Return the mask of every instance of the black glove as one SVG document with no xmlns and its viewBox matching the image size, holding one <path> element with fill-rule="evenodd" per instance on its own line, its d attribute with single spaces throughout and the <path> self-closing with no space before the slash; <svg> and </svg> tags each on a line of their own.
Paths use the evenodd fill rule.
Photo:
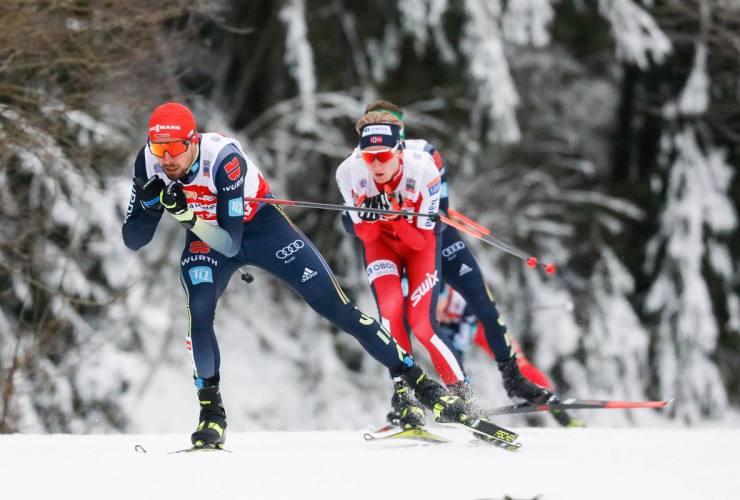
<svg viewBox="0 0 740 500">
<path fill-rule="evenodd" d="M 191 229 L 194 227 L 197 217 L 195 213 L 189 209 L 186 196 L 184 193 L 182 184 L 178 182 L 171 182 L 160 195 L 161 203 L 167 211 L 187 229 Z"/>
<path fill-rule="evenodd" d="M 135 187 L 137 196 L 141 204 L 145 211 L 160 214 L 162 213 L 163 207 L 160 202 L 160 194 L 165 188 L 165 183 L 159 176 L 153 176 L 146 181 L 139 178 L 134 178 Z"/>
<path fill-rule="evenodd" d="M 356 207 L 382 208 L 378 206 L 378 200 L 376 196 L 371 198 L 364 195 L 361 195 L 356 201 Z M 382 215 L 378 213 L 368 212 L 358 212 L 358 217 L 363 220 L 369 222 L 375 222 L 381 219 Z"/>
</svg>

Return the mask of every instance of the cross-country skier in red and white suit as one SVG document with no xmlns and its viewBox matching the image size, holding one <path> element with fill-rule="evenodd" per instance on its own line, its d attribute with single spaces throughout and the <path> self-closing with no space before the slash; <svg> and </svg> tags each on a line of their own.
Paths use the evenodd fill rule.
<svg viewBox="0 0 740 500">
<path fill-rule="evenodd" d="M 404 308 L 410 325 L 416 337 L 428 351 L 435 368 L 443 382 L 448 386 L 464 382 L 465 375 L 450 346 L 439 335 L 435 312 L 439 280 L 437 242 L 438 225 L 431 218 L 419 216 L 392 216 L 363 212 L 350 212 L 356 234 L 363 242 L 368 279 L 379 309 L 381 321 L 401 347 L 410 352 L 411 346 L 404 324 Z M 346 205 L 398 210 L 428 214 L 438 213 L 441 182 L 439 172 L 431 156 L 423 151 L 403 151 L 400 136 L 404 123 L 389 113 L 370 112 L 357 123 L 356 129 L 360 135 L 359 148 L 338 167 L 336 179 Z M 405 409 L 407 414 L 402 422 L 408 427 L 423 424 L 423 411 L 409 399 L 410 395 L 401 382 L 397 381 L 392 405 L 400 421 Z M 408 280 L 408 297 L 404 298 L 401 281 L 404 270 Z"/>
</svg>

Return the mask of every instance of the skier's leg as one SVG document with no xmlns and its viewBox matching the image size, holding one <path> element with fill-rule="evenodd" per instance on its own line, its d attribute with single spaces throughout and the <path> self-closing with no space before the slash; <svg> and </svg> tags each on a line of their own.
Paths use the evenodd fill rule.
<svg viewBox="0 0 740 500">
<path fill-rule="evenodd" d="M 442 257 L 441 268 L 443 281 L 456 290 L 465 300 L 472 311 L 484 327 L 486 341 L 490 350 L 499 361 L 508 360 L 514 356 L 515 352 L 511 344 L 506 326 L 497 309 L 491 293 L 486 284 L 479 266 L 474 256 L 455 228 L 447 226 L 442 232 Z"/>
<path fill-rule="evenodd" d="M 525 400 L 534 404 L 540 404 L 553 397 L 553 393 L 549 390 L 533 383 L 523 377 L 517 364 L 516 354 L 505 324 L 499 314 L 491 293 L 484 280 L 480 269 L 474 256 L 462 239 L 456 229 L 448 226 L 442 233 L 442 279 L 455 289 L 466 301 L 483 326 L 488 346 L 497 360 L 507 394 L 514 400 Z"/>
<path fill-rule="evenodd" d="M 394 338 L 407 352 L 411 352 L 411 346 L 404 316 L 404 301 L 401 277 L 403 268 L 399 258 L 386 243 L 377 240 L 363 245 L 368 280 L 379 310 L 379 314 L 382 325 L 387 328 Z M 391 424 L 400 426 L 406 429 L 422 427 L 425 423 L 425 415 L 420 403 L 416 400 L 410 387 L 398 376 L 393 381 L 393 393 L 391 399 L 391 408 L 386 418 Z"/>
<path fill-rule="evenodd" d="M 405 351 L 411 352 L 411 346 L 403 318 L 404 299 L 402 290 L 401 277 L 402 265 L 400 260 L 390 247 L 381 241 L 365 243 L 365 251 L 366 271 L 370 287 L 378 307 L 381 324 L 386 328 Z"/>
<path fill-rule="evenodd" d="M 218 345 L 213 326 L 217 301 L 227 284 L 231 275 L 238 267 L 238 263 L 213 250 L 189 232 L 181 260 L 181 282 L 186 294 L 186 307 L 188 312 L 189 324 L 186 344 L 191 356 L 200 405 L 200 415 L 198 427 L 191 437 L 192 443 L 197 446 L 212 445 L 221 447 L 225 440 L 226 417 L 219 389 L 219 371 L 220 357 Z"/>
<path fill-rule="evenodd" d="M 436 248 L 426 248 L 422 250 L 404 255 L 409 288 L 409 292 L 406 302 L 406 313 L 410 324 L 416 338 L 422 343 L 429 353 L 435 368 L 444 383 L 449 386 L 464 380 L 465 376 L 463 369 L 453 350 L 439 334 L 436 318 L 436 306 L 439 289 L 439 273 L 437 265 L 437 253 Z M 429 239 L 427 245 L 432 245 L 436 244 L 436 239 Z"/>
<path fill-rule="evenodd" d="M 414 390 L 419 400 L 427 407 L 433 408 L 440 419 L 450 421 L 459 421 L 467 418 L 467 409 L 463 401 L 450 395 L 440 384 L 430 379 L 411 357 L 376 320 L 358 310 L 350 299 L 345 295 L 325 261 L 310 241 L 288 218 L 279 208 L 268 206 L 262 208 L 250 225 L 246 226 L 243 238 L 247 262 L 261 268 L 285 281 L 317 312 L 356 338 L 367 352 L 390 370 L 392 375 L 403 378 Z"/>
</svg>

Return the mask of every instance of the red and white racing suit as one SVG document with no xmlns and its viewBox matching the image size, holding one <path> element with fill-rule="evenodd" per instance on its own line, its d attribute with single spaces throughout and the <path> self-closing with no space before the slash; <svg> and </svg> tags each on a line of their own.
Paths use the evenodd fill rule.
<svg viewBox="0 0 740 500">
<path fill-rule="evenodd" d="M 356 234 L 362 240 L 365 254 L 367 276 L 378 306 L 382 323 L 404 350 L 411 352 L 410 340 L 404 325 L 404 306 L 408 321 L 415 335 L 428 351 L 435 368 L 444 383 L 449 385 L 465 379 L 465 375 L 452 350 L 439 336 L 435 312 L 437 295 L 439 291 L 439 268 L 435 221 L 426 217 L 400 217 L 392 220 L 358 212 L 350 212 Z M 403 151 L 398 172 L 385 184 L 379 185 L 373 179 L 366 164 L 357 150 L 338 167 L 336 179 L 346 206 L 361 206 L 388 209 L 394 208 L 388 200 L 391 194 L 404 211 L 433 214 L 438 212 L 441 186 L 441 178 L 431 156 L 424 151 Z M 404 298 L 401 281 L 404 269 L 408 280 L 408 297 Z"/>
</svg>

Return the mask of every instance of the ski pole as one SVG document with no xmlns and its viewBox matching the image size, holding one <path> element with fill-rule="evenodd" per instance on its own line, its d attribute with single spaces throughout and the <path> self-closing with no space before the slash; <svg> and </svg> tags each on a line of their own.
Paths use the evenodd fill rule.
<svg viewBox="0 0 740 500">
<path fill-rule="evenodd" d="M 344 211 L 351 211 L 392 215 L 415 216 L 426 217 L 436 221 L 440 221 L 440 215 L 436 213 L 428 214 L 424 213 L 400 211 L 366 207 L 355 207 L 344 205 L 300 201 L 284 200 L 269 198 L 260 198 L 244 197 L 245 201 L 266 203 L 280 205 L 289 205 L 299 207 L 331 210 Z"/>
<path fill-rule="evenodd" d="M 459 219 L 462 223 L 466 224 L 472 227 L 479 232 L 486 235 L 490 235 L 490 230 L 479 224 L 461 213 L 451 209 L 448 209 L 448 214 L 451 218 L 455 219 Z"/>
<path fill-rule="evenodd" d="M 538 263 L 537 257 L 532 257 L 527 255 L 523 251 L 511 244 L 494 236 L 489 230 L 469 219 L 464 218 L 472 223 L 473 227 L 469 227 L 444 216 L 440 216 L 441 221 L 464 232 L 525 261 L 530 268 L 535 268 Z M 540 264 L 544 266 L 546 273 L 551 274 L 555 273 L 556 267 L 552 264 Z M 479 227 L 484 231 L 479 231 L 474 227 Z M 449 211 L 452 216 L 452 213 L 458 214 L 457 212 Z"/>
<path fill-rule="evenodd" d="M 244 197 L 244 201 L 281 205 L 289 205 L 299 207 L 343 211 L 350 211 L 391 215 L 414 216 L 426 217 L 452 226 L 525 261 L 530 268 L 536 268 L 539 259 L 527 255 L 523 251 L 493 235 L 489 230 L 469 219 L 465 218 L 474 227 L 479 227 L 482 231 L 470 228 L 438 213 L 427 213 L 411 212 L 365 207 L 356 207 L 345 205 L 301 201 L 285 200 L 270 198 Z M 555 272 L 554 264 L 544 265 L 546 273 L 551 274 Z M 453 213 L 460 215 L 457 211 Z"/>
</svg>

